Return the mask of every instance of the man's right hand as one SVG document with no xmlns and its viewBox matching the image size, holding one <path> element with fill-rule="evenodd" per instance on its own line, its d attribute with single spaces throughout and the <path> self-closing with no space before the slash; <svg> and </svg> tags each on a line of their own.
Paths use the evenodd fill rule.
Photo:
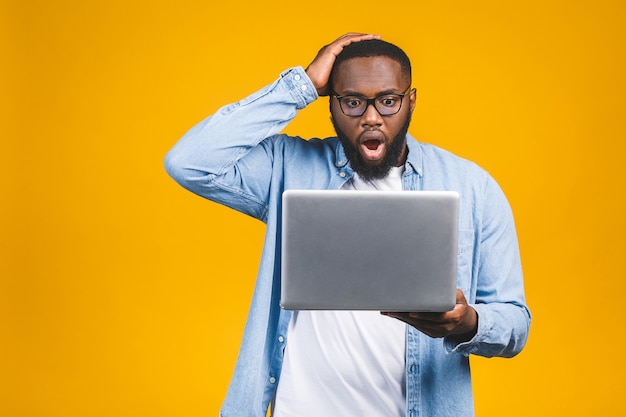
<svg viewBox="0 0 626 417">
<path fill-rule="evenodd" d="M 348 33 L 335 40 L 334 42 L 325 46 L 320 50 L 315 58 L 307 68 L 306 72 L 316 88 L 317 92 L 319 96 L 325 96 L 331 93 L 329 85 L 329 77 L 337 55 L 341 53 L 344 47 L 354 42 L 382 38 L 378 35 L 355 33 Z"/>
</svg>

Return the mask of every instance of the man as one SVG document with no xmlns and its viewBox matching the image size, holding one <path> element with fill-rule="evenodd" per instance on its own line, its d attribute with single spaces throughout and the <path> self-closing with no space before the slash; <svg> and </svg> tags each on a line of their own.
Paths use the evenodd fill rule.
<svg viewBox="0 0 626 417">
<path fill-rule="evenodd" d="M 272 403 L 274 416 L 473 416 L 473 406 L 468 355 L 512 357 L 524 347 L 531 319 L 525 301 L 517 240 L 510 207 L 496 182 L 476 165 L 433 146 L 416 142 L 407 132 L 417 95 L 411 84 L 411 65 L 403 51 L 373 35 L 350 33 L 323 47 L 305 72 L 300 66 L 283 72 L 277 81 L 243 100 L 225 107 L 190 130 L 166 156 L 166 171 L 183 186 L 200 195 L 260 219 L 268 226 L 255 290 L 236 368 L 220 415 L 225 416 L 264 416 Z M 447 313 L 291 312 L 280 309 L 279 218 L 282 191 L 289 189 L 328 189 L 455 190 L 461 194 L 460 212 L 457 305 Z M 329 96 L 332 119 L 338 138 L 304 140 L 279 133 L 300 110 L 320 96 Z M 383 253 L 394 248 L 380 248 Z"/>
</svg>

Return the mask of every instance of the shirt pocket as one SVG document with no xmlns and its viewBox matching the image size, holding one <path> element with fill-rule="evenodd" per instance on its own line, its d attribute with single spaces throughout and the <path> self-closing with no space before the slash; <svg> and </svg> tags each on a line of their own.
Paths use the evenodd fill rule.
<svg viewBox="0 0 626 417">
<path fill-rule="evenodd" d="M 472 279 L 472 267 L 474 247 L 474 230 L 459 230 L 458 235 L 458 245 L 457 268 L 457 287 L 461 289 L 469 301 L 470 294 L 469 290 L 470 290 Z"/>
</svg>

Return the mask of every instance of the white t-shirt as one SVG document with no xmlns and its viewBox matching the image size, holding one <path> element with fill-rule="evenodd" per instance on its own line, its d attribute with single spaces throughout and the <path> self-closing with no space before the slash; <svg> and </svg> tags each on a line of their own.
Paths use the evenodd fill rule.
<svg viewBox="0 0 626 417">
<path fill-rule="evenodd" d="M 378 417 L 404 416 L 406 407 L 405 376 L 405 351 L 406 325 L 398 320 L 384 316 L 376 311 L 296 311 L 290 322 L 282 369 L 274 405 L 273 417 L 361 416 Z M 405 167 L 394 168 L 385 179 L 374 181 L 363 181 L 357 174 L 341 188 L 355 190 L 402 190 L 401 177 Z"/>
</svg>

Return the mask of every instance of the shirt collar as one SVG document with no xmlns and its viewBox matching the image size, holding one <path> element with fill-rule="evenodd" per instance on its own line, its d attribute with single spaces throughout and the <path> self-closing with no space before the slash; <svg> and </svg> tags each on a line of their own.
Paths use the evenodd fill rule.
<svg viewBox="0 0 626 417">
<path fill-rule="evenodd" d="M 336 140 L 336 144 L 335 155 L 336 157 L 335 162 L 335 166 L 339 168 L 341 168 L 347 165 L 348 161 L 343 147 L 340 141 L 337 137 Z"/>
<path fill-rule="evenodd" d="M 418 141 L 409 134 L 407 134 L 406 138 L 408 150 L 408 154 L 406 164 L 406 169 L 413 169 L 420 177 L 423 176 L 423 157 L 421 148 Z"/>
</svg>

